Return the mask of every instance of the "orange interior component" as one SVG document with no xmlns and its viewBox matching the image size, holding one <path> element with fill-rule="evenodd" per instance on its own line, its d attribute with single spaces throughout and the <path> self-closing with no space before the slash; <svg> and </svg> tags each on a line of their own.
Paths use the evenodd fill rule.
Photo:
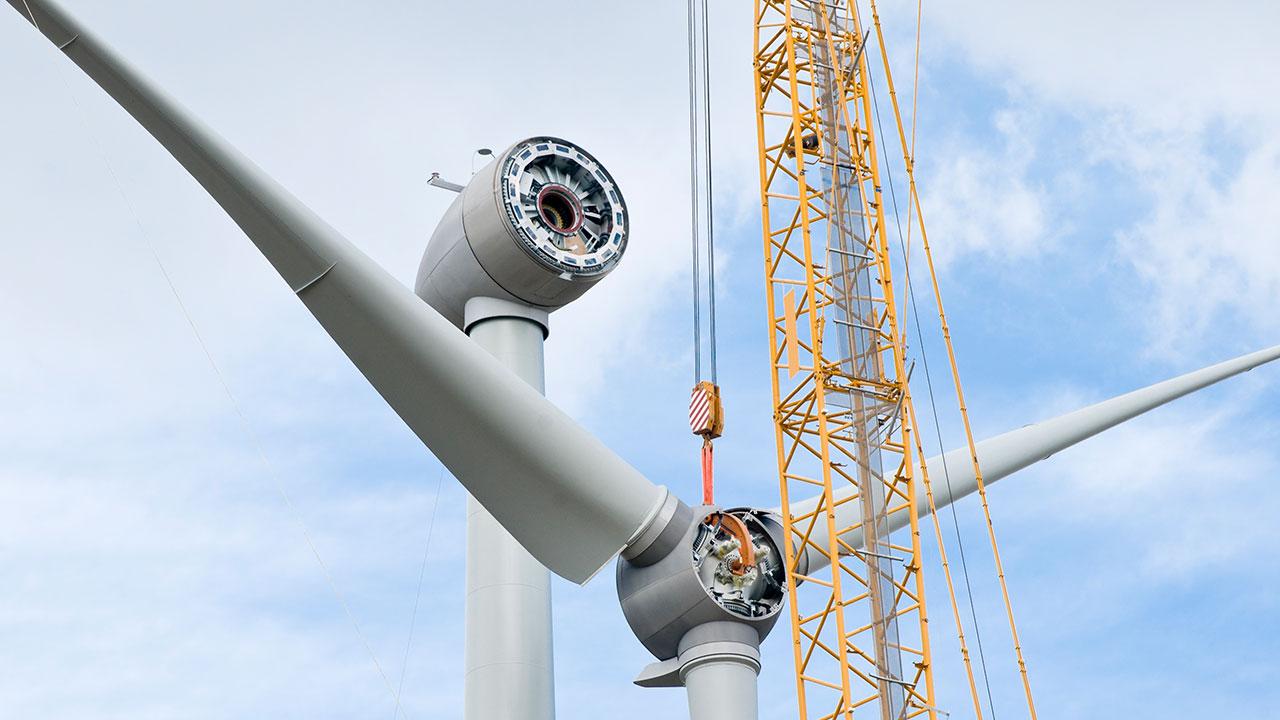
<svg viewBox="0 0 1280 720">
<path fill-rule="evenodd" d="M 748 528 L 740 518 L 727 513 L 715 513 L 707 517 L 707 521 L 716 521 L 719 526 L 723 528 L 738 541 L 740 552 L 739 559 L 732 564 L 731 571 L 736 575 L 741 575 L 755 565 L 755 552 Z"/>
</svg>

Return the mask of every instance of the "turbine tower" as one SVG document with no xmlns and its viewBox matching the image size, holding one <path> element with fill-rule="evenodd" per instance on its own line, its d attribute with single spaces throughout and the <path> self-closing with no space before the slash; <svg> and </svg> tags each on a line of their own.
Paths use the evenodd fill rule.
<svg viewBox="0 0 1280 720">
<path fill-rule="evenodd" d="M 543 342 L 550 330 L 549 313 L 580 296 L 617 266 L 626 248 L 628 221 L 624 201 L 609 173 L 587 151 L 559 138 L 537 137 L 513 144 L 473 177 L 445 213 L 428 244 L 416 282 L 416 294 L 539 393 L 544 390 Z M 473 495 L 467 508 L 464 707 L 468 718 L 524 717 L 549 720 L 555 716 L 550 583 L 549 573 Z"/>
<path fill-rule="evenodd" d="M 238 225 L 373 387 L 468 491 L 466 712 L 469 718 L 553 717 L 548 570 L 581 585 L 617 557 L 615 580 L 623 612 L 636 637 L 656 658 L 634 681 L 646 687 L 685 687 L 693 719 L 755 719 L 761 644 L 779 618 L 788 589 L 780 508 L 691 506 L 632 467 L 542 396 L 542 343 L 550 328 L 549 313 L 576 299 L 618 265 L 629 242 L 627 209 L 615 179 L 587 151 L 565 140 L 543 135 L 514 142 L 460 189 L 427 246 L 414 291 L 403 286 L 245 157 L 148 80 L 52 0 L 9 0 L 10 4 L 153 135 Z M 976 444 L 988 484 L 1143 412 L 1280 357 L 1279 346 L 1241 357 Z M 927 461 L 951 468 L 952 491 L 934 496 L 939 508 L 976 490 L 967 447 Z M 833 503 L 833 528 L 852 527 L 862 511 L 857 501 Z M 883 519 L 889 534 L 930 510 L 918 504 Z M 815 552 L 801 559 L 810 573 L 832 559 Z M 797 499 L 790 513 L 809 513 L 818 499 Z M 861 536 L 848 536 L 843 543 L 856 552 Z"/>
</svg>

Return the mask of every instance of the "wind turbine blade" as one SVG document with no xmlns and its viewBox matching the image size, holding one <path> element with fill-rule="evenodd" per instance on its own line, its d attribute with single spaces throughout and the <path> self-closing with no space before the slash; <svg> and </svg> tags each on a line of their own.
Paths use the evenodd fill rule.
<svg viewBox="0 0 1280 720">
<path fill-rule="evenodd" d="M 977 443 L 976 449 L 985 485 L 989 485 L 1058 452 L 1133 418 L 1181 397 L 1280 358 L 1280 345 L 1200 369 L 1048 420 L 1020 428 Z M 969 451 L 966 446 L 927 459 L 936 507 L 941 508 L 978 490 Z M 849 527 L 860 521 L 859 503 L 855 499 L 836 506 L 836 528 Z M 890 532 L 908 525 L 909 517 L 904 510 L 888 518 Z M 812 569 L 827 565 L 826 556 L 810 547 L 806 552 Z M 818 498 L 812 498 L 792 505 L 793 514 L 807 513 L 817 506 Z M 827 537 L 823 523 L 819 523 L 812 536 L 814 543 L 825 547 Z M 862 543 L 859 529 L 843 535 L 844 541 L 856 549 Z M 916 514 L 922 517 L 928 514 L 927 499 L 921 491 L 917 500 Z M 836 490 L 836 502 L 855 494 L 855 487 Z"/>
<path fill-rule="evenodd" d="M 1179 398 L 1280 358 L 1280 345 L 1238 357 L 1097 403 L 1061 416 L 1022 427 L 980 442 L 976 446 L 985 485 L 993 483 L 1093 436 Z M 929 466 L 939 468 L 933 475 L 939 475 L 944 462 L 950 475 L 951 493 L 946 492 L 945 483 L 934 482 L 935 500 L 939 507 L 977 491 L 977 486 L 967 448 L 959 448 L 927 460 Z"/>
<path fill-rule="evenodd" d="M 638 472 L 430 308 L 256 166 L 151 83 L 50 0 L 8 0 L 17 9 L 160 142 L 238 224 L 367 379 L 413 431 L 502 525 L 548 568 L 571 581 L 584 582 L 651 524 L 669 495 Z"/>
</svg>

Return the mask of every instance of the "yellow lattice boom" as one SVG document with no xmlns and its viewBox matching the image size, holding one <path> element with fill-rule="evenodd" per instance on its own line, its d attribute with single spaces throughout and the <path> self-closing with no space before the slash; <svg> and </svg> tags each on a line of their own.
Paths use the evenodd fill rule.
<svg viewBox="0 0 1280 720">
<path fill-rule="evenodd" d="M 898 328 L 862 30 L 855 10 L 842 2 L 757 0 L 754 60 L 774 418 L 789 575 L 789 601 L 801 718 L 879 717 L 886 720 L 936 715 L 923 580 L 912 454 L 913 442 L 903 343 Z M 838 526 L 835 509 L 842 503 L 857 503 L 854 523 Z M 816 494 L 821 498 L 812 512 L 792 513 L 789 502 Z M 891 533 L 887 519 L 894 514 L 911 516 L 910 526 Z"/>
</svg>

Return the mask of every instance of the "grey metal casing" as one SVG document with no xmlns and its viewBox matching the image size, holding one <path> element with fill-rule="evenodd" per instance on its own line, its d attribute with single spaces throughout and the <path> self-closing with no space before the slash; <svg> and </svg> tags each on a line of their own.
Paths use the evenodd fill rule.
<svg viewBox="0 0 1280 720">
<path fill-rule="evenodd" d="M 730 612 L 714 600 L 699 577 L 693 562 L 691 549 L 698 526 L 706 516 L 721 509 L 711 506 L 700 506 L 671 520 L 683 524 L 684 532 L 672 550 L 652 564 L 640 565 L 625 556 L 618 558 L 616 576 L 619 600 L 629 625 L 640 642 L 658 659 L 665 660 L 678 656 L 681 639 L 695 627 L 715 622 L 731 622 L 752 628 L 762 642 L 781 616 L 777 610 L 766 617 L 748 619 Z M 780 548 L 783 540 L 781 526 L 770 516 L 766 528 L 775 544 Z M 752 509 L 753 514 L 762 515 L 761 511 Z"/>
<path fill-rule="evenodd" d="M 481 169 L 458 195 L 442 217 L 431 237 L 420 265 L 415 284 L 415 293 L 456 326 L 463 327 L 465 302 L 474 297 L 490 297 L 511 300 L 552 311 L 578 298 L 608 274 L 613 264 L 597 274 L 587 275 L 557 272 L 533 257 L 525 247 L 502 202 L 501 173 L 514 151 L 529 142 L 543 138 L 532 138 L 514 143 Z M 550 142 L 564 143 L 590 158 L 584 150 L 556 138 L 544 138 Z"/>
</svg>

